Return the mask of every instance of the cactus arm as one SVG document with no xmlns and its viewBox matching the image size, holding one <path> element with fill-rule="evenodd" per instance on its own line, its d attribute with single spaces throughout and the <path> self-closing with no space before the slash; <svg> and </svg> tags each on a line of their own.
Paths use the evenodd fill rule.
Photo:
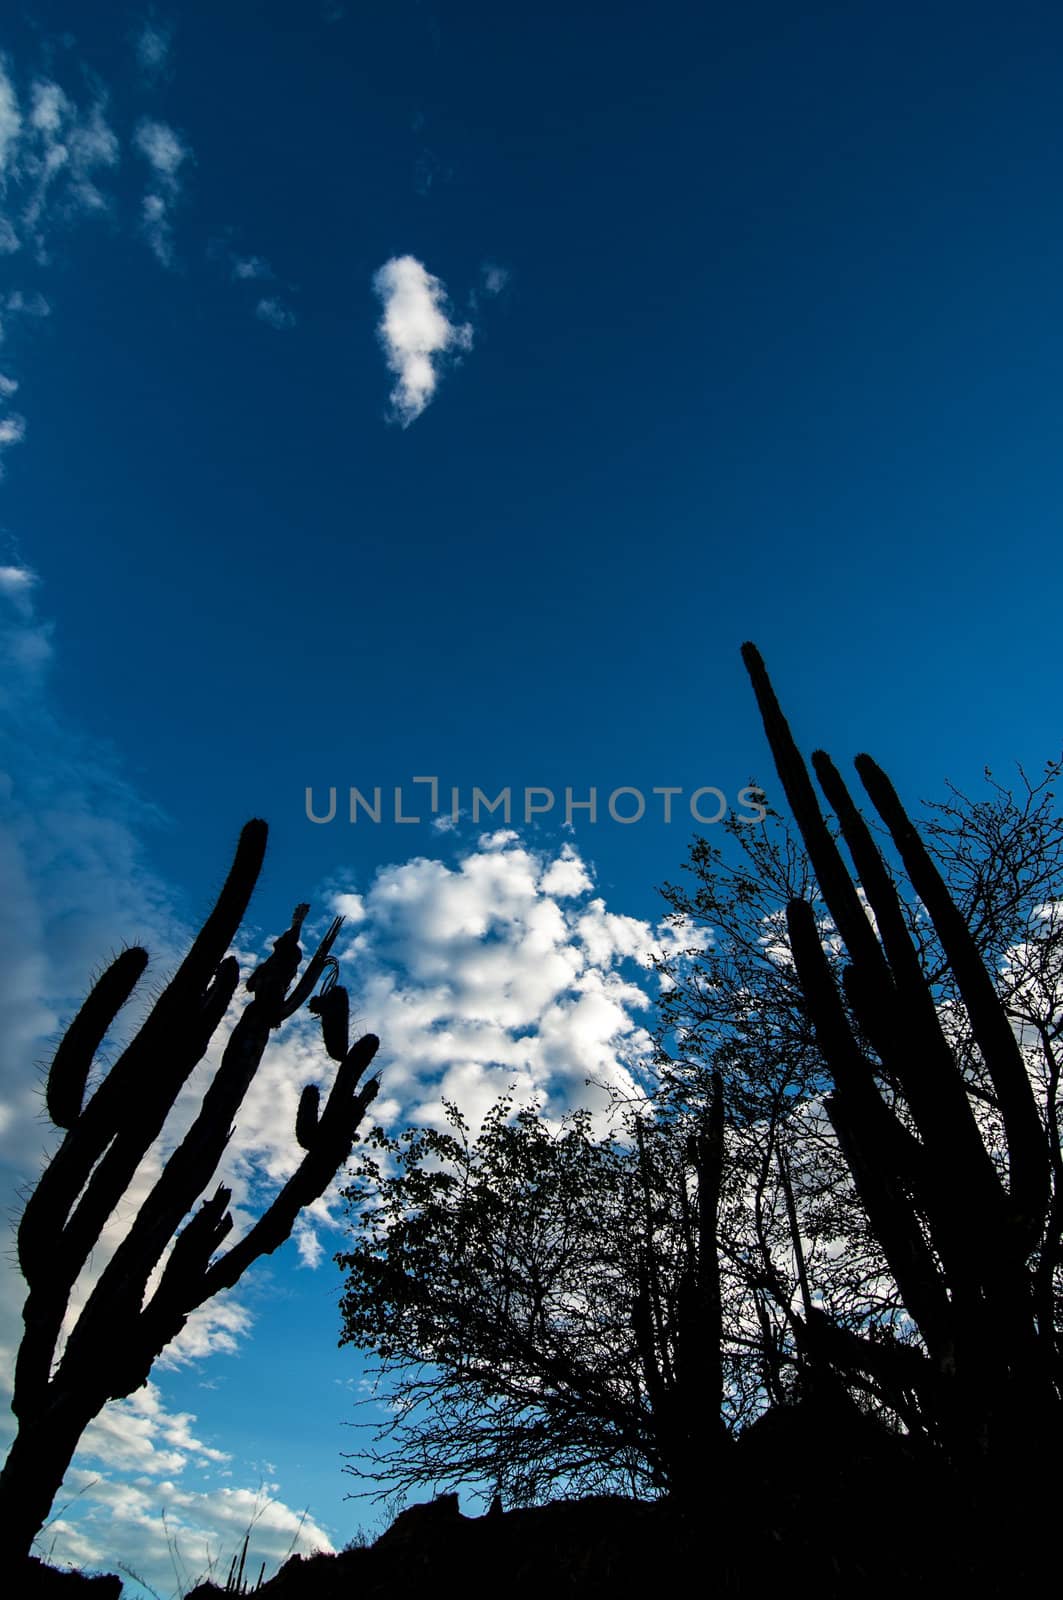
<svg viewBox="0 0 1063 1600">
<path fill-rule="evenodd" d="M 890 831 L 912 883 L 933 922 L 956 980 L 999 1101 L 1008 1145 L 1011 1201 L 1027 1252 L 1034 1248 L 1043 1231 L 1050 1186 L 1050 1170 L 1045 1132 L 1019 1045 L 970 931 L 888 777 L 869 756 L 857 756 L 856 768 L 872 801 Z"/>
<path fill-rule="evenodd" d="M 288 1238 L 299 1211 L 320 1197 L 350 1154 L 357 1127 L 379 1089 L 379 1078 L 372 1078 L 358 1091 L 357 1083 L 380 1047 L 377 1037 L 369 1033 L 353 1045 L 339 1069 L 310 1146 L 297 1169 L 250 1231 L 206 1272 L 195 1304 L 234 1284 L 251 1263 L 261 1255 L 273 1253 Z"/>
<path fill-rule="evenodd" d="M 894 982 L 896 1004 L 882 1007 L 879 987 L 855 964 L 845 972 L 847 998 L 890 1072 L 902 1088 L 932 1163 L 951 1163 L 971 1202 L 981 1207 L 986 1228 L 998 1229 L 1003 1219 L 1003 1191 L 981 1136 L 929 987 L 905 921 L 901 901 L 881 855 L 840 774 L 824 751 L 812 755 L 812 764 L 850 850 L 855 869 L 871 905 Z"/>
<path fill-rule="evenodd" d="M 316 1085 L 307 1085 L 302 1091 L 297 1112 L 295 1131 L 297 1141 L 304 1150 L 310 1149 L 318 1127 L 320 1092 Z"/>
<path fill-rule="evenodd" d="M 122 952 L 97 982 L 71 1024 L 57 1049 L 47 1080 L 46 1103 L 49 1115 L 55 1126 L 69 1131 L 80 1115 L 87 1080 L 96 1053 L 119 1011 L 128 1000 L 148 963 L 148 953 L 138 946 Z"/>
<path fill-rule="evenodd" d="M 204 1031 L 232 971 L 222 960 L 244 914 L 261 866 L 267 831 L 265 823 L 255 819 L 242 829 L 234 860 L 217 901 L 191 949 L 135 1036 L 83 1109 L 27 1202 L 20 1227 L 31 1268 L 39 1257 L 34 1244 L 46 1236 L 50 1242 L 49 1274 L 59 1270 L 70 1288 L 83 1267 L 102 1226 L 125 1191 L 141 1159 L 160 1131 L 182 1085 L 205 1052 L 211 1034 Z"/>
<path fill-rule="evenodd" d="M 259 1066 L 271 1032 L 290 1011 L 290 998 L 283 995 L 301 955 L 298 936 L 307 908 L 297 906 L 290 928 L 275 942 L 273 954 L 259 971 L 258 983 L 248 982 L 253 998 L 236 1023 L 198 1113 L 181 1143 L 171 1152 L 156 1183 L 138 1211 L 136 1219 L 98 1281 L 71 1337 L 72 1359 L 76 1359 L 81 1345 L 94 1349 L 116 1298 L 137 1315 L 150 1278 L 181 1221 L 212 1177 L 223 1154 L 236 1115 Z M 338 920 L 306 970 L 317 976 L 340 926 Z"/>
<path fill-rule="evenodd" d="M 906 1305 L 929 1341 L 944 1335 L 950 1324 L 947 1297 L 939 1283 L 933 1260 L 901 1176 L 924 1178 L 921 1188 L 925 1189 L 925 1153 L 896 1119 L 878 1093 L 869 1066 L 856 1044 L 822 948 L 812 907 L 798 899 L 786 908 L 791 948 L 818 1042 L 837 1086 L 826 1107 L 873 1228 L 881 1242 Z"/>
<path fill-rule="evenodd" d="M 317 1091 L 303 1095 L 298 1123 L 305 1154 L 296 1172 L 244 1240 L 210 1266 L 232 1226 L 229 1189 L 222 1187 L 192 1215 L 174 1241 L 149 1302 L 146 1289 L 180 1223 L 213 1174 L 272 1030 L 302 1004 L 323 972 L 334 981 L 338 965 L 330 952 L 342 922 L 336 919 L 300 978 L 299 932 L 308 907 L 298 906 L 290 927 L 246 983 L 252 998 L 237 1019 L 192 1126 L 173 1152 L 79 1314 L 54 1374 L 51 1370 L 74 1282 L 232 1001 L 240 976 L 236 960 L 224 953 L 235 935 L 261 865 L 266 824 L 252 821 L 245 829 L 219 899 L 182 964 L 121 1056 L 85 1105 L 84 1096 L 94 1055 L 145 966 L 142 950 L 125 951 L 97 983 L 57 1050 L 48 1085 L 48 1105 L 67 1134 L 25 1206 L 18 1237 L 20 1259 L 29 1286 L 11 1404 L 20 1427 L 0 1477 L 0 1515 L 16 1558 L 26 1554 L 46 1515 L 85 1426 L 109 1399 L 127 1395 L 146 1381 L 155 1357 L 184 1325 L 190 1312 L 221 1288 L 230 1287 L 256 1256 L 273 1251 L 288 1238 L 300 1209 L 323 1194 L 350 1151 L 359 1121 L 378 1088 L 377 1078 L 357 1087 L 379 1044 L 370 1034 L 346 1050 L 347 1001 L 339 996 L 328 1005 L 327 1048 L 342 1055 L 329 1101 L 317 1116 Z"/>
<path fill-rule="evenodd" d="M 296 986 L 286 998 L 280 1010 L 279 1020 L 284 1020 L 300 1008 L 311 996 L 314 987 L 329 962 L 335 960 L 329 954 L 345 919 L 339 915 L 334 920 Z"/>
<path fill-rule="evenodd" d="M 750 677 L 780 780 L 803 838 L 822 896 L 853 960 L 862 963 L 884 989 L 889 989 L 891 981 L 884 955 L 823 816 L 808 773 L 756 647 L 748 643 L 742 646 L 742 656 Z"/>
<path fill-rule="evenodd" d="M 346 989 L 336 984 L 310 1000 L 309 1010 L 320 1017 L 323 1039 L 327 1052 L 333 1060 L 342 1061 L 348 1047 L 349 1011 L 349 1001 Z"/>
</svg>

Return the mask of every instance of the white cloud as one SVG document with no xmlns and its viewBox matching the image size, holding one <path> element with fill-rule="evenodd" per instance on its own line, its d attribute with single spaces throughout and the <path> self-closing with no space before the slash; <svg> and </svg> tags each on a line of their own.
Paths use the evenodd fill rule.
<svg viewBox="0 0 1063 1600">
<path fill-rule="evenodd" d="M 603 1126 L 610 1084 L 630 1092 L 651 1047 L 642 1019 L 651 997 L 644 972 L 632 968 L 664 934 L 635 919 L 613 916 L 591 892 L 591 876 L 571 843 L 556 852 L 533 850 L 506 828 L 486 835 L 452 866 L 423 857 L 386 866 L 358 893 L 345 888 L 332 902 L 349 919 L 339 953 L 352 996 L 353 1029 L 379 1032 L 386 1097 L 374 1105 L 375 1120 L 442 1121 L 441 1096 L 456 1098 L 474 1124 L 511 1084 L 522 1103 L 542 1102 L 551 1118 L 576 1104 L 591 1104 Z M 46 674 L 51 636 L 35 610 L 35 576 L 19 562 L 0 567 L 0 702 L 0 784 L 6 788 L 6 823 L 0 827 L 0 1030 L 0 1153 L 15 1181 L 32 1182 L 52 1140 L 40 1111 L 40 1080 L 26 1066 L 45 1053 L 106 955 L 133 938 L 153 951 L 152 973 L 165 972 L 185 946 L 187 933 L 172 913 L 167 893 L 146 868 L 140 839 L 154 819 L 97 752 L 58 722 L 48 703 Z M 163 1396 L 167 1369 L 242 1349 L 251 1326 L 250 1311 L 231 1294 L 206 1303 L 156 1365 L 150 1386 L 107 1408 L 89 1430 L 66 1485 L 78 1499 L 48 1529 L 58 1558 L 127 1560 L 154 1582 L 168 1560 L 160 1509 L 203 1569 L 207 1551 L 241 1541 L 255 1498 L 249 1489 L 187 1489 L 181 1475 L 222 1473 L 225 1436 L 211 1438 L 189 1412 L 169 1412 Z M 271 1041 L 236 1120 L 238 1126 L 215 1179 L 232 1187 L 236 1239 L 301 1159 L 293 1126 L 302 1085 L 316 1081 L 326 1094 L 337 1068 L 324 1054 L 315 1020 L 302 1012 Z M 162 1140 L 148 1153 L 78 1288 L 71 1320 L 194 1114 L 226 1039 L 232 1013 L 177 1102 Z M 256 1559 L 281 1560 L 289 1548 L 328 1547 L 327 1534 L 274 1499 L 256 1524 Z M 308 1270 L 325 1260 L 327 1236 L 345 1226 L 341 1176 L 299 1221 L 291 1250 Z M 22 1284 L 9 1260 L 0 1264 L 0 1350 L 10 1361 L 18 1341 Z"/>
<path fill-rule="evenodd" d="M 37 581 L 35 574 L 25 568 L 14 566 L 0 566 L 0 592 L 12 597 L 26 597 Z"/>
<path fill-rule="evenodd" d="M 174 264 L 172 211 L 180 193 L 180 169 L 191 158 L 191 151 L 169 124 L 151 119 L 143 119 L 137 126 L 135 137 L 136 148 L 152 169 L 153 183 L 142 199 L 142 230 L 153 252 L 162 265 L 169 267 Z"/>
<path fill-rule="evenodd" d="M 35 611 L 36 577 L 25 565 L 12 561 L 0 567 L 0 875 L 5 891 L 0 907 L 0 1157 L 8 1186 L 6 1210 L 34 1179 L 56 1138 L 41 1113 L 40 1061 L 80 1002 L 101 961 L 132 939 L 150 948 L 155 986 L 186 946 L 188 933 L 174 916 L 165 891 L 145 866 L 140 840 L 155 820 L 91 743 L 60 724 L 49 705 L 46 671 L 51 652 L 50 631 Z M 239 1349 L 251 1325 L 250 1312 L 230 1293 L 203 1305 L 155 1367 L 156 1381 L 106 1408 L 87 1430 L 42 1542 L 53 1558 L 112 1566 L 118 1558 L 135 1566 L 161 1592 L 170 1592 L 173 1580 L 163 1510 L 197 1578 L 211 1561 L 228 1558 L 252 1520 L 255 1560 L 279 1564 L 291 1550 L 331 1549 L 328 1533 L 274 1497 L 244 1487 L 184 1487 L 182 1475 L 232 1475 L 222 1441 L 203 1436 L 190 1412 L 168 1410 L 161 1387 L 167 1369 Z M 299 1154 L 293 1131 L 298 1088 L 308 1077 L 323 1078 L 320 1044 L 304 1029 L 284 1030 L 282 1056 L 272 1062 L 226 1159 L 225 1177 L 232 1183 L 238 1232 L 256 1215 L 275 1184 L 270 1174 L 287 1176 Z M 220 1038 L 179 1099 L 163 1138 L 149 1151 L 75 1290 L 68 1328 L 194 1112 L 224 1043 Z M 0 1386 L 9 1392 L 25 1289 L 9 1250 L 0 1261 Z M 296 1243 L 303 1260 L 314 1265 L 323 1251 L 309 1220 Z M 119 1047 L 153 997 L 148 985 L 114 1040 Z M 14 1419 L 0 1413 L 0 1445 L 11 1439 Z M 318 1228 L 331 1220 L 326 1206 L 315 1213 Z"/>
<path fill-rule="evenodd" d="M 30 110 L 13 156 L 13 168 L 21 198 L 7 219 L 11 242 L 17 245 L 20 238 L 31 245 L 39 261 L 48 261 L 50 233 L 58 226 L 83 216 L 109 211 L 111 202 L 99 187 L 102 174 L 119 163 L 119 141 L 107 122 L 105 98 L 100 94 L 85 113 L 55 80 L 36 78 L 30 86 Z"/>
<path fill-rule="evenodd" d="M 47 134 L 54 134 L 58 132 L 64 120 L 69 117 L 71 110 L 70 103 L 61 88 L 53 82 L 36 82 L 33 87 L 33 104 L 29 123 L 34 129 Z"/>
<path fill-rule="evenodd" d="M 5 669 L 4 679 L 0 679 L 0 707 L 14 723 L 27 686 L 38 684 L 38 668 L 51 656 L 50 627 L 36 620 L 33 602 L 33 590 L 37 582 L 36 575 L 21 564 L 0 566 L 0 595 L 8 604 L 0 609 L 0 663 Z M 11 783 L 10 774 L 3 771 L 4 763 L 0 760 L 0 773 Z M 0 758 L 3 753 L 3 738 L 0 734 Z"/>
<path fill-rule="evenodd" d="M 336 915 L 343 916 L 348 925 L 356 925 L 364 921 L 366 915 L 363 898 L 359 894 L 352 892 L 342 892 L 334 895 L 331 902 L 333 911 Z"/>
<path fill-rule="evenodd" d="M 20 290 L 12 290 L 2 302 L 4 311 L 9 314 L 22 315 L 38 318 L 50 315 L 50 305 L 43 295 L 38 292 L 27 294 Z"/>
<path fill-rule="evenodd" d="M 22 120 L 16 92 L 2 57 L 0 57 L 0 181 L 7 181 L 22 128 Z"/>
<path fill-rule="evenodd" d="M 256 317 L 271 327 L 278 330 L 288 330 L 296 324 L 295 314 L 277 297 L 263 297 L 257 304 L 255 312 Z"/>
<path fill-rule="evenodd" d="M 4 469 L 2 457 L 2 453 L 12 446 L 21 442 L 25 434 L 25 420 L 22 416 L 12 413 L 5 416 L 0 416 L 0 477 Z"/>
<path fill-rule="evenodd" d="M 138 1573 L 158 1594 L 172 1594 L 175 1576 L 182 1594 L 209 1577 L 224 1585 L 231 1556 L 239 1551 L 248 1532 L 248 1564 L 253 1576 L 263 1561 L 270 1577 L 291 1553 L 306 1556 L 335 1549 L 327 1532 L 311 1518 L 276 1497 L 276 1483 L 261 1483 L 257 1489 L 232 1487 L 220 1482 L 194 1489 L 175 1481 L 180 1471 L 158 1478 L 143 1473 L 131 1481 L 119 1479 L 109 1461 L 107 1473 L 76 1465 L 68 1473 L 58 1499 L 64 1513 L 49 1525 L 42 1541 L 53 1563 L 67 1562 L 113 1570 L 120 1553 L 122 1565 Z M 73 1505 L 76 1516 L 67 1515 Z"/>
<path fill-rule="evenodd" d="M 510 275 L 508 269 L 492 263 L 486 263 L 482 269 L 483 286 L 486 293 L 493 296 L 500 294 L 508 282 Z"/>
<path fill-rule="evenodd" d="M 384 311 L 378 330 L 389 368 L 398 378 L 390 396 L 393 415 L 404 428 L 421 415 L 434 394 L 439 379 L 438 362 L 446 354 L 472 348 L 472 329 L 469 324 L 457 325 L 449 321 L 446 292 L 443 284 L 412 255 L 391 258 L 373 277 L 374 290 L 383 303 Z"/>
<path fill-rule="evenodd" d="M 86 1462 L 101 1462 L 111 1469 L 140 1472 L 155 1477 L 180 1473 L 190 1459 L 200 1465 L 224 1462 L 231 1459 L 227 1453 L 196 1440 L 189 1427 L 197 1419 L 189 1413 L 169 1413 L 164 1405 L 158 1385 L 150 1381 L 127 1399 L 110 1403 L 86 1429 L 77 1453 L 79 1460 Z"/>
<path fill-rule="evenodd" d="M 541 881 L 541 887 L 544 893 L 553 895 L 559 898 L 567 898 L 579 895 L 592 888 L 592 881 L 584 864 L 573 847 L 567 844 L 562 847 L 559 857 L 547 868 Z"/>
<path fill-rule="evenodd" d="M 335 895 L 332 906 L 357 912 L 356 925 L 340 954 L 357 997 L 358 1015 L 383 1039 L 379 1059 L 385 1095 L 373 1107 L 376 1121 L 442 1121 L 441 1097 L 454 1098 L 475 1124 L 499 1094 L 514 1084 L 519 1101 L 544 1103 L 550 1117 L 583 1103 L 604 1114 L 611 1087 L 632 1092 L 649 1057 L 650 1041 L 641 1018 L 651 1003 L 654 983 L 645 979 L 652 950 L 671 948 L 671 930 L 609 913 L 600 897 L 591 899 L 592 875 L 570 843 L 555 855 L 530 848 L 510 829 L 485 835 L 452 866 L 424 856 L 382 868 L 360 895 Z"/>
<path fill-rule="evenodd" d="M 141 153 L 158 174 L 169 181 L 175 181 L 179 169 L 188 156 L 189 151 L 173 128 L 168 124 L 144 118 L 138 125 L 135 136 L 135 142 Z"/>
<path fill-rule="evenodd" d="M 138 65 L 149 82 L 153 82 L 164 73 L 168 63 L 173 37 L 173 25 L 152 16 L 145 20 L 134 38 L 134 49 Z"/>
<path fill-rule="evenodd" d="M 234 279 L 243 281 L 269 279 L 273 278 L 273 273 L 269 263 L 262 258 L 254 255 L 244 257 L 232 255 L 232 274 Z"/>
</svg>

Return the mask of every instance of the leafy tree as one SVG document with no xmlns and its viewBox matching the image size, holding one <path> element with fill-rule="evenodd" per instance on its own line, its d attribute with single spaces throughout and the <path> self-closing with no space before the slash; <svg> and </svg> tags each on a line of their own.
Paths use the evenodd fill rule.
<svg viewBox="0 0 1063 1600">
<path fill-rule="evenodd" d="M 495 1483 L 510 1503 L 535 1502 L 558 1489 L 651 1491 L 682 1485 L 694 1446 L 703 1454 L 706 1419 L 716 1427 L 721 1398 L 706 1369 L 703 1350 L 720 1311 L 714 1299 L 714 1252 L 704 1250 L 713 1219 L 699 1214 L 714 1193 L 712 1126 L 685 1152 L 651 1126 L 623 1139 L 597 1139 L 588 1112 L 576 1111 L 556 1127 L 504 1096 L 491 1108 L 475 1140 L 457 1106 L 446 1102 L 450 1131 L 410 1130 L 395 1140 L 375 1130 L 348 1195 L 360 1223 L 356 1247 L 336 1259 L 347 1272 L 343 1338 L 376 1352 L 381 1374 L 393 1380 L 385 1452 L 372 1452 L 376 1481 L 400 1488 L 468 1481 Z"/>
<path fill-rule="evenodd" d="M 345 1336 L 373 1347 L 398 1385 L 398 1408 L 375 1458 L 379 1479 L 401 1485 L 495 1478 L 514 1499 L 539 1498 L 555 1486 L 684 1489 L 716 1458 L 721 1424 L 734 1433 L 765 1409 L 809 1397 L 817 1407 L 859 1408 L 958 1459 L 988 1451 L 1002 1458 L 1059 1414 L 1063 1175 L 1059 1115 L 1063 1002 L 1063 822 L 1054 799 L 1063 761 L 1010 790 L 988 777 L 984 798 L 958 793 L 924 808 L 918 832 L 876 765 L 862 756 L 857 767 L 879 819 L 865 820 L 827 756 L 812 758 L 828 807 L 824 814 L 755 651 L 747 659 L 796 829 L 772 812 L 765 828 L 734 821 L 724 848 L 694 840 L 687 883 L 663 888 L 676 924 L 709 926 L 713 938 L 659 964 L 663 980 L 655 1080 L 648 1098 L 623 1107 L 611 1141 L 595 1141 L 585 1115 L 554 1131 L 503 1101 L 475 1141 L 451 1107 L 453 1134 L 376 1135 L 387 1168 L 366 1164 L 354 1201 L 366 1228 L 349 1256 Z"/>
</svg>

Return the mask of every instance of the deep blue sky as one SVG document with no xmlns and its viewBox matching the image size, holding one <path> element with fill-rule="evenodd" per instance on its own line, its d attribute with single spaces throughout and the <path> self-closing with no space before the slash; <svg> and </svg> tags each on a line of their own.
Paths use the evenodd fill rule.
<svg viewBox="0 0 1063 1600">
<path fill-rule="evenodd" d="M 805 747 L 823 743 L 841 760 L 869 747 L 911 798 L 1058 753 L 1063 295 L 1063 20 L 1054 4 L 633 5 L 329 4 L 229 1 L 148 14 L 126 5 L 23 4 L 4 21 L 0 50 L 23 99 L 34 77 L 55 79 L 83 106 L 102 96 L 122 157 L 106 175 L 105 216 L 52 215 L 44 260 L 29 244 L 0 259 L 0 285 L 48 299 L 48 317 L 6 316 L 0 368 L 18 379 L 26 441 L 6 452 L 0 502 L 0 562 L 34 571 L 36 613 L 54 624 L 49 707 L 160 813 L 140 820 L 145 857 L 189 919 L 200 915 L 243 818 L 266 815 L 274 835 L 256 914 L 266 927 L 338 876 L 363 888 L 379 865 L 456 848 L 429 828 L 313 827 L 302 814 L 305 786 L 387 785 L 435 772 L 445 785 L 589 787 L 716 784 L 730 794 L 771 770 L 737 647 L 758 641 Z M 472 323 L 472 345 L 408 428 L 391 421 L 373 274 L 409 254 L 446 285 L 452 321 Z M 656 917 L 655 884 L 677 873 L 691 827 L 644 823 L 577 830 L 611 911 Z M 172 260 L 164 266 L 137 234 L 146 170 L 134 142 L 143 118 L 173 128 L 187 151 L 171 206 Z M 144 75 L 133 49 L 146 21 L 171 37 L 160 72 Z M 295 324 L 277 330 L 252 315 L 260 294 L 279 297 Z M 270 279 L 232 281 L 234 258 L 268 260 Z M 5 205 L 16 219 L 25 193 L 11 177 Z"/>
<path fill-rule="evenodd" d="M 844 754 L 865 741 L 923 789 L 1002 757 L 1049 754 L 1055 738 L 1054 547 L 1058 524 L 1061 229 L 1058 13 L 1050 6 L 792 7 L 540 7 L 531 19 L 485 5 L 428 8 L 397 3 L 323 26 L 310 6 L 182 7 L 168 83 L 133 95 L 125 8 L 34 8 L 38 30 L 75 29 L 77 55 L 114 86 L 113 110 L 169 119 L 196 154 L 175 219 L 179 270 L 166 276 L 116 228 L 81 226 L 44 275 L 54 313 L 18 350 L 29 433 L 5 486 L 4 522 L 44 580 L 62 646 L 55 688 L 72 715 L 113 738 L 137 783 L 168 809 L 180 831 L 157 848 L 177 876 L 244 814 L 266 813 L 292 871 L 313 878 L 339 846 L 301 822 L 302 786 L 438 772 L 456 782 L 735 782 L 765 763 L 736 647 L 757 638 L 800 725 Z M 480 308 L 475 347 L 409 430 L 382 424 L 388 381 L 376 342 L 372 271 L 407 251 L 443 279 L 459 312 L 484 260 L 510 271 L 504 295 Z M 203 251 L 226 230 L 296 287 L 297 328 L 277 336 L 254 320 Z M 643 829 L 624 833 L 617 869 L 639 893 L 683 843 L 665 839 L 659 865 Z M 34 50 L 31 33 L 9 32 L 13 60 Z M 417 162 L 438 166 L 426 193 Z"/>
</svg>

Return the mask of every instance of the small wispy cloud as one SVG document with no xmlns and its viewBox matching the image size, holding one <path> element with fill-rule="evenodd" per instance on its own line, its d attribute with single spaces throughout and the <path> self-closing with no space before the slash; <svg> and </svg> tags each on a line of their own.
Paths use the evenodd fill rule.
<svg viewBox="0 0 1063 1600">
<path fill-rule="evenodd" d="M 9 409 L 9 402 L 18 390 L 18 380 L 0 371 L 0 478 L 5 473 L 4 455 L 8 449 L 22 442 L 26 432 L 26 421 L 22 415 Z M 40 294 L 27 295 L 18 289 L 0 297 L 0 344 L 5 336 L 6 324 L 12 316 L 46 316 L 50 310 L 48 304 Z M 0 581 L 0 593 L 13 594 L 10 584 Z M 0 572 L 0 579 L 7 573 L 9 579 L 15 568 L 2 568 Z"/>
<path fill-rule="evenodd" d="M 244 256 L 231 254 L 232 277 L 239 281 L 270 280 L 274 275 L 272 269 L 265 259 L 256 255 Z"/>
<path fill-rule="evenodd" d="M 152 14 L 146 18 L 134 36 L 134 50 L 138 66 L 149 83 L 154 82 L 165 73 L 169 60 L 173 37 L 173 24 Z"/>
<path fill-rule="evenodd" d="M 278 297 L 264 297 L 258 301 L 254 312 L 257 318 L 276 330 L 286 330 L 292 328 L 297 320 L 295 314 Z"/>
<path fill-rule="evenodd" d="M 106 120 L 106 98 L 100 93 L 86 112 L 51 78 L 33 78 L 21 102 L 8 66 L 0 58 L 0 193 L 4 207 L 0 214 L 0 254 L 11 254 L 26 244 L 42 263 L 48 260 L 47 235 L 51 224 L 68 223 L 80 216 L 109 211 L 111 202 L 99 186 L 101 171 L 115 166 L 119 159 L 119 141 Z"/>
<path fill-rule="evenodd" d="M 15 90 L 2 58 L 0 58 L 0 179 L 6 179 L 10 171 L 22 128 L 22 119 Z"/>
<path fill-rule="evenodd" d="M 172 210 L 180 194 L 180 169 L 191 158 L 191 150 L 168 123 L 145 118 L 138 124 L 135 135 L 136 147 L 152 170 L 152 184 L 142 201 L 142 229 L 152 250 L 161 264 L 170 268 L 174 262 Z"/>
<path fill-rule="evenodd" d="M 173 128 L 162 122 L 145 119 L 138 124 L 136 135 L 136 145 L 159 176 L 169 182 L 177 182 L 177 171 L 190 153 Z"/>
<path fill-rule="evenodd" d="M 496 296 L 501 293 L 508 283 L 510 275 L 508 269 L 493 263 L 487 262 L 482 268 L 482 275 L 483 287 L 486 293 L 492 296 Z"/>
<path fill-rule="evenodd" d="M 483 297 L 496 298 L 504 292 L 510 280 L 510 270 L 489 260 L 481 264 L 478 281 L 470 291 L 467 302 L 469 311 L 474 314 L 479 311 Z"/>
<path fill-rule="evenodd" d="M 383 304 L 383 316 L 377 329 L 389 369 L 397 380 L 390 396 L 393 417 L 405 428 L 422 414 L 438 387 L 440 359 L 449 353 L 469 350 L 472 345 L 472 326 L 451 322 L 445 286 L 415 256 L 407 255 L 390 259 L 373 275 L 373 288 Z"/>
<path fill-rule="evenodd" d="M 4 472 L 3 453 L 10 447 L 21 442 L 25 434 L 25 420 L 21 415 L 9 414 L 0 418 L 0 477 Z"/>
<path fill-rule="evenodd" d="M 25 616 L 29 605 L 29 597 L 38 580 L 36 574 L 24 567 L 12 565 L 0 566 L 0 593 L 14 601 L 21 615 Z"/>
</svg>

